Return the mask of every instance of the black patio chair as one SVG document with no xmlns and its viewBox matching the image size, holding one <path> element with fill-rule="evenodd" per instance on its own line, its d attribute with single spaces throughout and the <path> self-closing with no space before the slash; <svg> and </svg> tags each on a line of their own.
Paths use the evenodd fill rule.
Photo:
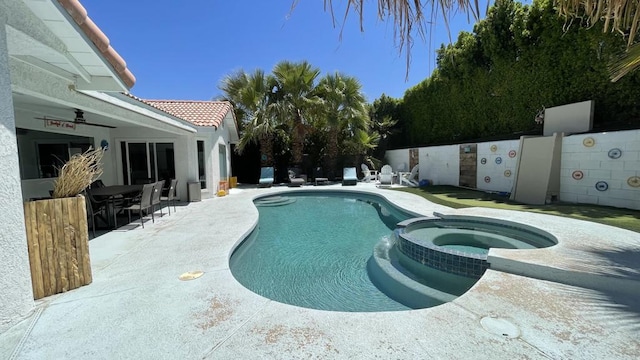
<svg viewBox="0 0 640 360">
<path fill-rule="evenodd" d="M 96 218 L 98 218 L 108 225 L 108 220 L 102 213 L 107 211 L 108 201 L 106 200 L 98 200 L 91 195 L 90 191 L 84 191 L 83 194 L 85 198 L 86 205 L 87 211 L 87 216 L 91 223 L 93 239 L 96 237 Z"/>
</svg>

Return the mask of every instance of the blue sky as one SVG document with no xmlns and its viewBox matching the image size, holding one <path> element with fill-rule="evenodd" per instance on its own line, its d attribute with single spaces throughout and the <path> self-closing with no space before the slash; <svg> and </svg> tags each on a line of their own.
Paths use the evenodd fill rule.
<svg viewBox="0 0 640 360">
<path fill-rule="evenodd" d="M 122 0 L 82 0 L 82 4 L 87 9 L 88 14 L 110 39 L 111 44 L 124 59 L 137 80 L 130 92 L 142 98 L 156 99 L 209 100 L 222 94 L 217 86 L 225 76 L 240 68 L 250 72 L 257 68 L 270 72 L 274 65 L 282 60 L 297 61 L 306 60 L 321 70 L 322 74 L 337 71 L 359 78 L 368 101 L 372 102 L 383 93 L 395 97 L 402 97 L 405 91 L 429 76 L 435 67 L 435 50 L 443 43 L 449 43 L 449 36 L 441 18 L 426 40 L 417 39 L 413 48 L 409 76 L 406 80 L 405 55 L 399 53 L 393 34 L 393 24 L 389 21 L 379 21 L 376 16 L 376 0 L 366 2 L 364 32 L 360 32 L 356 12 L 351 12 L 342 28 L 343 6 L 336 10 L 337 27 L 333 28 L 331 14 L 323 10 L 323 0 L 300 0 L 294 11 L 290 12 L 292 0 L 236 0 L 232 1 L 210 0 L 191 0 L 187 1 L 147 0 L 126 1 Z M 455 42 L 459 31 L 472 29 L 474 24 L 467 21 L 466 15 L 458 15 L 451 20 L 451 35 Z M 335 6 L 343 5 L 344 1 L 334 0 Z"/>
</svg>

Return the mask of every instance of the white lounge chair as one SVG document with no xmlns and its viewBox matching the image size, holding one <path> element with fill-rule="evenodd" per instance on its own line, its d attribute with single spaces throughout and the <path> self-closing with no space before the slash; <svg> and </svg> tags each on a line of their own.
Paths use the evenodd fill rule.
<svg viewBox="0 0 640 360">
<path fill-rule="evenodd" d="M 365 182 L 370 182 L 371 180 L 375 181 L 377 177 L 377 173 L 375 170 L 373 171 L 370 170 L 367 165 L 363 163 L 362 165 L 361 163 L 361 170 L 363 174 L 363 178 L 362 181 Z"/>
<path fill-rule="evenodd" d="M 415 165 L 412 169 L 411 172 L 400 177 L 400 185 L 404 184 L 411 187 L 418 187 L 419 183 L 417 179 L 418 177 L 418 173 L 419 165 Z"/>
<path fill-rule="evenodd" d="M 343 186 L 348 185 L 356 185 L 358 180 L 357 177 L 356 167 L 345 167 L 343 170 L 343 175 L 342 184 Z"/>
<path fill-rule="evenodd" d="M 389 165 L 384 165 L 381 169 L 379 176 L 379 181 L 381 186 L 391 186 L 393 181 L 393 171 L 391 166 Z"/>
<path fill-rule="evenodd" d="M 259 180 L 258 187 L 271 187 L 274 181 L 274 168 L 272 167 L 262 167 L 261 170 L 260 178 Z"/>
</svg>

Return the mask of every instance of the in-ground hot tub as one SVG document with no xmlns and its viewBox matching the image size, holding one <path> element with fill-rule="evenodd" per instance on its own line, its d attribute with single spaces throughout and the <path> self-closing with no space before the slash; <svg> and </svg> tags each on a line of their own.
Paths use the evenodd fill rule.
<svg viewBox="0 0 640 360">
<path fill-rule="evenodd" d="M 474 278 L 480 278 L 488 267 L 487 256 L 490 248 L 527 249 L 543 248 L 557 244 L 557 239 L 552 235 L 538 228 L 518 223 L 502 220 L 482 217 L 450 215 L 445 215 L 434 213 L 434 217 L 412 219 L 399 223 L 394 233 L 397 248 L 400 253 L 412 260 L 435 269 L 449 273 Z"/>
</svg>

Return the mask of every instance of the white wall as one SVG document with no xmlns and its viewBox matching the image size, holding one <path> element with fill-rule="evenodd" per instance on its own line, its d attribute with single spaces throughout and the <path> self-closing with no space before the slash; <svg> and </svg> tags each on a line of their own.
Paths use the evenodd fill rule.
<svg viewBox="0 0 640 360">
<path fill-rule="evenodd" d="M 633 187 L 626 182 L 632 177 L 640 175 L 640 130 L 575 135 L 562 138 L 562 144 L 559 200 L 564 202 L 606 205 L 640 210 L 640 187 Z M 478 189 L 488 191 L 511 192 L 516 178 L 515 168 L 519 157 L 519 140 L 478 143 Z M 420 179 L 431 179 L 435 185 L 458 185 L 459 171 L 459 145 L 450 145 L 419 148 L 420 166 Z M 409 162 L 409 149 L 387 151 L 385 158 L 395 171 Z M 622 155 L 617 159 L 612 159 L 608 156 L 609 150 L 619 148 Z M 605 181 L 609 188 L 605 191 L 598 191 L 595 186 L 598 181 Z M 572 172 L 580 170 L 584 175 L 581 180 L 573 179 Z M 588 138 L 593 139 L 593 147 L 585 146 L 583 142 Z M 504 170 L 511 170 L 511 177 L 504 177 Z M 491 176 L 491 183 L 484 183 L 484 176 Z M 508 157 L 511 150 L 516 150 L 516 156 L 512 158 Z M 499 155 L 503 161 L 496 165 L 495 160 Z M 488 162 L 484 165 L 480 162 L 484 156 Z M 496 152 L 491 151 L 491 145 L 496 145 Z"/>
<path fill-rule="evenodd" d="M 27 247 L 22 200 L 14 114 L 9 66 L 6 31 L 7 14 L 6 3 L 2 2 L 0 6 L 0 163 L 2 167 L 0 174 L 0 196 L 3 200 L 0 209 L 0 219 L 2 219 L 2 231 L 0 231 L 0 294 L 0 335 L 27 315 L 34 307 Z"/>
<path fill-rule="evenodd" d="M 513 187 L 516 176 L 516 167 L 518 156 L 519 140 L 510 140 L 506 141 L 499 141 L 480 143 L 477 144 L 477 182 L 476 186 L 479 190 L 503 192 L 511 192 Z M 486 159 L 485 164 L 482 164 L 482 158 Z M 484 181 L 487 176 L 490 182 Z M 510 154 L 515 156 L 511 157 Z"/>
<path fill-rule="evenodd" d="M 640 209 L 640 188 L 630 186 L 626 181 L 633 176 L 640 176 L 640 130 L 575 135 L 566 137 L 563 140 L 563 151 L 561 164 L 560 191 L 560 200 L 568 202 L 597 204 L 635 209 Z M 621 149 L 621 156 L 614 160 L 608 156 L 609 151 L 614 148 Z M 607 183 L 608 189 L 604 191 L 597 190 L 596 185 L 600 180 Z M 571 175 L 576 171 L 581 171 L 583 175 L 582 179 L 576 180 Z M 593 139 L 593 146 L 584 146 L 592 144 L 589 139 Z"/>
</svg>

